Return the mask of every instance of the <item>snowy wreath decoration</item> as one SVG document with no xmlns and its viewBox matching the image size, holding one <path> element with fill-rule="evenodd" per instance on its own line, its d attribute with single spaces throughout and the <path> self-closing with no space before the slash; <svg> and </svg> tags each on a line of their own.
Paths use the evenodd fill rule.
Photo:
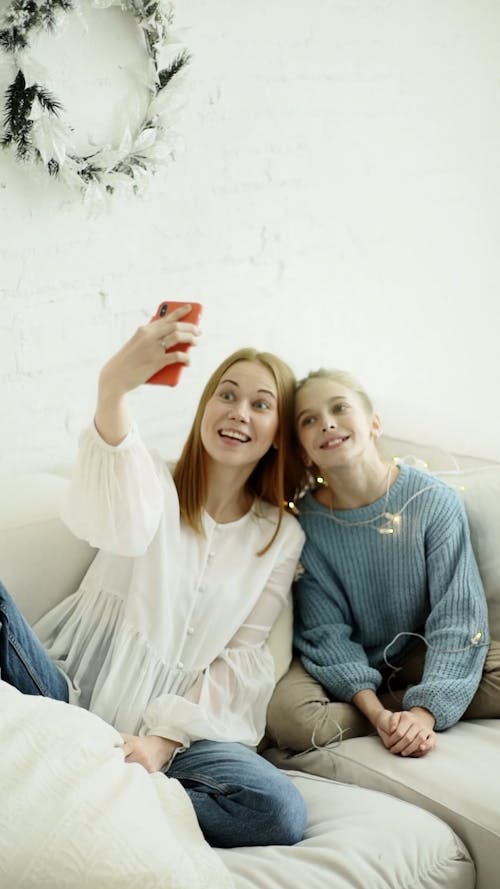
<svg viewBox="0 0 500 889">
<path fill-rule="evenodd" d="M 160 66 L 160 57 L 165 48 L 178 42 L 172 31 L 173 9 L 169 0 L 89 0 L 91 5 L 100 8 L 116 6 L 133 15 L 142 33 L 148 59 L 150 100 L 143 119 L 135 133 L 125 130 L 117 146 L 103 146 L 85 157 L 73 153 L 71 145 L 71 129 L 61 118 L 62 106 L 55 96 L 39 82 L 30 82 L 25 73 L 29 65 L 22 59 L 29 47 L 30 32 L 37 30 L 54 31 L 62 14 L 78 10 L 78 0 L 13 0 L 6 10 L 0 32 L 0 48 L 10 54 L 18 71 L 5 93 L 4 129 L 0 143 L 4 147 L 13 149 L 19 161 L 43 168 L 50 176 L 59 178 L 72 188 L 83 192 L 85 199 L 103 200 L 105 193 L 111 194 L 118 190 L 137 190 L 143 179 L 171 156 L 169 145 L 171 121 L 175 107 L 174 97 L 181 80 L 179 74 L 189 61 L 189 54 L 182 48 L 165 68 Z"/>
</svg>

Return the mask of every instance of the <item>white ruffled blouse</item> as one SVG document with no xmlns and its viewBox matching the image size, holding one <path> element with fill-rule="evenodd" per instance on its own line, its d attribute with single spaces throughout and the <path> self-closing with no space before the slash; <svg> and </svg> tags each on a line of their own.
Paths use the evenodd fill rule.
<svg viewBox="0 0 500 889">
<path fill-rule="evenodd" d="M 219 525 L 206 512 L 203 518 L 204 536 L 196 533 L 180 521 L 177 491 L 165 461 L 148 453 L 134 425 L 125 440 L 115 447 L 105 444 L 93 425 L 81 435 L 78 467 L 61 515 L 74 534 L 100 549 L 78 589 L 43 617 L 35 628 L 50 655 L 68 679 L 71 701 L 97 714 L 120 731 L 135 734 L 153 734 L 179 741 L 185 746 L 197 739 L 236 741 L 254 747 L 263 735 L 267 707 L 274 685 L 274 663 L 265 641 L 287 598 L 305 536 L 295 518 L 285 513 L 279 535 L 266 553 L 256 556 L 272 537 L 277 521 L 277 509 L 257 499 L 248 513 L 236 521 Z"/>
</svg>

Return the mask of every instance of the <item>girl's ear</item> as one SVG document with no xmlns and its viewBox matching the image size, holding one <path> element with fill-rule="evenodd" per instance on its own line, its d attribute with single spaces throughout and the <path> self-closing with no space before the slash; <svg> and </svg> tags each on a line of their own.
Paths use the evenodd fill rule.
<svg viewBox="0 0 500 889">
<path fill-rule="evenodd" d="M 378 413 L 374 413 L 371 420 L 371 433 L 374 438 L 377 439 L 381 436 L 382 432 L 382 423 L 380 415 Z"/>
</svg>

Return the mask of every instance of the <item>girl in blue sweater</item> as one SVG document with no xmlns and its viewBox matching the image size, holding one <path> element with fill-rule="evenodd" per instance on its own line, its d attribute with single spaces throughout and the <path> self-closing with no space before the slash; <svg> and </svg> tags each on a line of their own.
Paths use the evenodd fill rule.
<svg viewBox="0 0 500 889">
<path fill-rule="evenodd" d="M 305 469 L 301 484 L 310 488 L 298 504 L 299 519 L 307 537 L 302 556 L 303 573 L 295 586 L 295 646 L 299 656 L 277 687 L 268 711 L 268 735 L 280 746 L 297 751 L 376 731 L 390 753 L 420 758 L 436 746 L 436 733 L 449 727 L 463 717 L 500 717 L 500 643 L 489 643 L 486 599 L 471 546 L 465 510 L 460 499 L 445 483 L 413 467 L 384 460 L 376 447 L 382 424 L 365 391 L 346 372 L 318 370 L 299 383 L 296 394 L 296 426 L 299 450 Z"/>
</svg>

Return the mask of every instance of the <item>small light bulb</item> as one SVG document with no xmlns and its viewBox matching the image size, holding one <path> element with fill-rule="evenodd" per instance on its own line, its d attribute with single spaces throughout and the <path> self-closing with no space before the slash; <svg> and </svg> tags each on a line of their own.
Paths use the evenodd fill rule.
<svg viewBox="0 0 500 889">
<path fill-rule="evenodd" d="M 316 480 L 318 484 L 322 485 L 323 483 L 324 485 L 324 478 L 320 476 L 318 476 Z"/>
</svg>

